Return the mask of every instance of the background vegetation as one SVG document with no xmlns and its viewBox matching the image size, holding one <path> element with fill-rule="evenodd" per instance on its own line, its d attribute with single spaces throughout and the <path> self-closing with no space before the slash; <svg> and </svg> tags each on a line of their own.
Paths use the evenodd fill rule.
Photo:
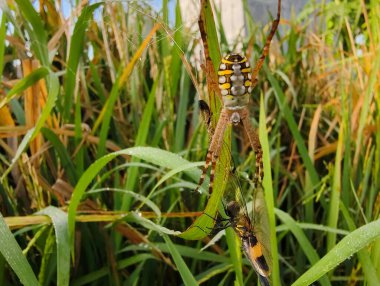
<svg viewBox="0 0 380 286">
<path fill-rule="evenodd" d="M 1 180 L 0 189 L 0 285 L 197 285 L 257 284 L 256 275 L 241 254 L 235 238 L 228 229 L 225 237 L 201 252 L 210 239 L 198 227 L 181 234 L 205 208 L 207 197 L 193 194 L 197 182 L 207 146 L 207 132 L 199 117 L 197 102 L 199 95 L 206 97 L 205 74 L 200 68 L 195 49 L 201 38 L 183 27 L 178 2 L 174 12 L 174 23 L 169 23 L 168 1 L 164 0 L 159 14 L 141 2 L 112 1 L 95 4 L 79 3 L 66 20 L 54 2 L 3 1 L 0 32 L 0 65 L 2 72 L 0 107 Z M 272 237 L 273 285 L 308 285 L 314 282 L 323 285 L 380 285 L 380 129 L 379 71 L 380 61 L 380 4 L 377 0 L 310 3 L 295 19 L 282 19 L 266 65 L 251 100 L 252 120 L 260 128 L 266 171 L 265 188 L 268 210 L 277 234 Z M 232 155 L 240 173 L 252 174 L 253 155 L 238 128 L 232 143 Z M 246 11 L 248 38 L 241 39 L 253 62 L 258 55 L 269 26 L 258 26 Z M 210 41 L 225 53 L 228 49 L 222 32 L 218 41 L 210 32 Z M 216 212 L 217 194 L 206 206 Z M 198 224 L 205 229 L 209 226 L 204 220 Z M 214 24 L 207 13 L 210 31 Z M 217 183 L 216 194 L 223 192 Z"/>
</svg>

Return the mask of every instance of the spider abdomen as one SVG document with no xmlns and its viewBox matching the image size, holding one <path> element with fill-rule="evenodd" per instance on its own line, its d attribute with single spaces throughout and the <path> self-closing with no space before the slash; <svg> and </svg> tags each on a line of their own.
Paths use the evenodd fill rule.
<svg viewBox="0 0 380 286">
<path fill-rule="evenodd" d="M 219 67 L 218 74 L 219 88 L 220 88 L 224 104 L 225 107 L 233 109 L 246 106 L 249 100 L 249 96 L 252 90 L 251 72 L 251 68 L 247 59 L 247 58 L 239 54 L 229 54 L 223 58 Z"/>
</svg>

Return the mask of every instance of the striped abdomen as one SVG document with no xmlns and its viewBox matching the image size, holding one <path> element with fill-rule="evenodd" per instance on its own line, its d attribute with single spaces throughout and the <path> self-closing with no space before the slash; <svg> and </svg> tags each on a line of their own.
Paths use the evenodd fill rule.
<svg viewBox="0 0 380 286">
<path fill-rule="evenodd" d="M 242 243 L 242 247 L 245 254 L 255 270 L 260 276 L 267 277 L 270 275 L 269 267 L 263 253 L 263 247 L 261 243 L 257 240 L 256 236 L 252 233 L 249 234 L 249 235 L 245 237 L 241 237 Z"/>
<path fill-rule="evenodd" d="M 248 61 L 246 57 L 242 56 L 239 54 L 230 54 L 223 58 L 219 67 L 218 74 L 219 88 L 220 88 L 224 104 L 225 107 L 236 108 L 242 107 L 248 104 L 250 94 L 252 90 L 251 72 L 251 68 Z"/>
</svg>

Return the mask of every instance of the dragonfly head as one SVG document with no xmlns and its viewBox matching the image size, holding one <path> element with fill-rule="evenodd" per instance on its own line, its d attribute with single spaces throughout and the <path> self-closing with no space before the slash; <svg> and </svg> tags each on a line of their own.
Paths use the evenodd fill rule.
<svg viewBox="0 0 380 286">
<path fill-rule="evenodd" d="M 226 214 L 230 217 L 233 218 L 239 215 L 241 207 L 237 201 L 232 201 L 228 203 L 225 209 Z"/>
</svg>

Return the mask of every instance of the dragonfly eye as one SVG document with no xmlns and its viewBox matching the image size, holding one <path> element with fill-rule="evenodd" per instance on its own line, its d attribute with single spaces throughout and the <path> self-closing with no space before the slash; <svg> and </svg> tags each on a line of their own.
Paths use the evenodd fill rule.
<svg viewBox="0 0 380 286">
<path fill-rule="evenodd" d="M 240 211 L 240 207 L 239 203 L 235 201 L 232 201 L 228 203 L 225 210 L 228 216 L 233 217 L 237 216 L 238 215 Z"/>
</svg>

